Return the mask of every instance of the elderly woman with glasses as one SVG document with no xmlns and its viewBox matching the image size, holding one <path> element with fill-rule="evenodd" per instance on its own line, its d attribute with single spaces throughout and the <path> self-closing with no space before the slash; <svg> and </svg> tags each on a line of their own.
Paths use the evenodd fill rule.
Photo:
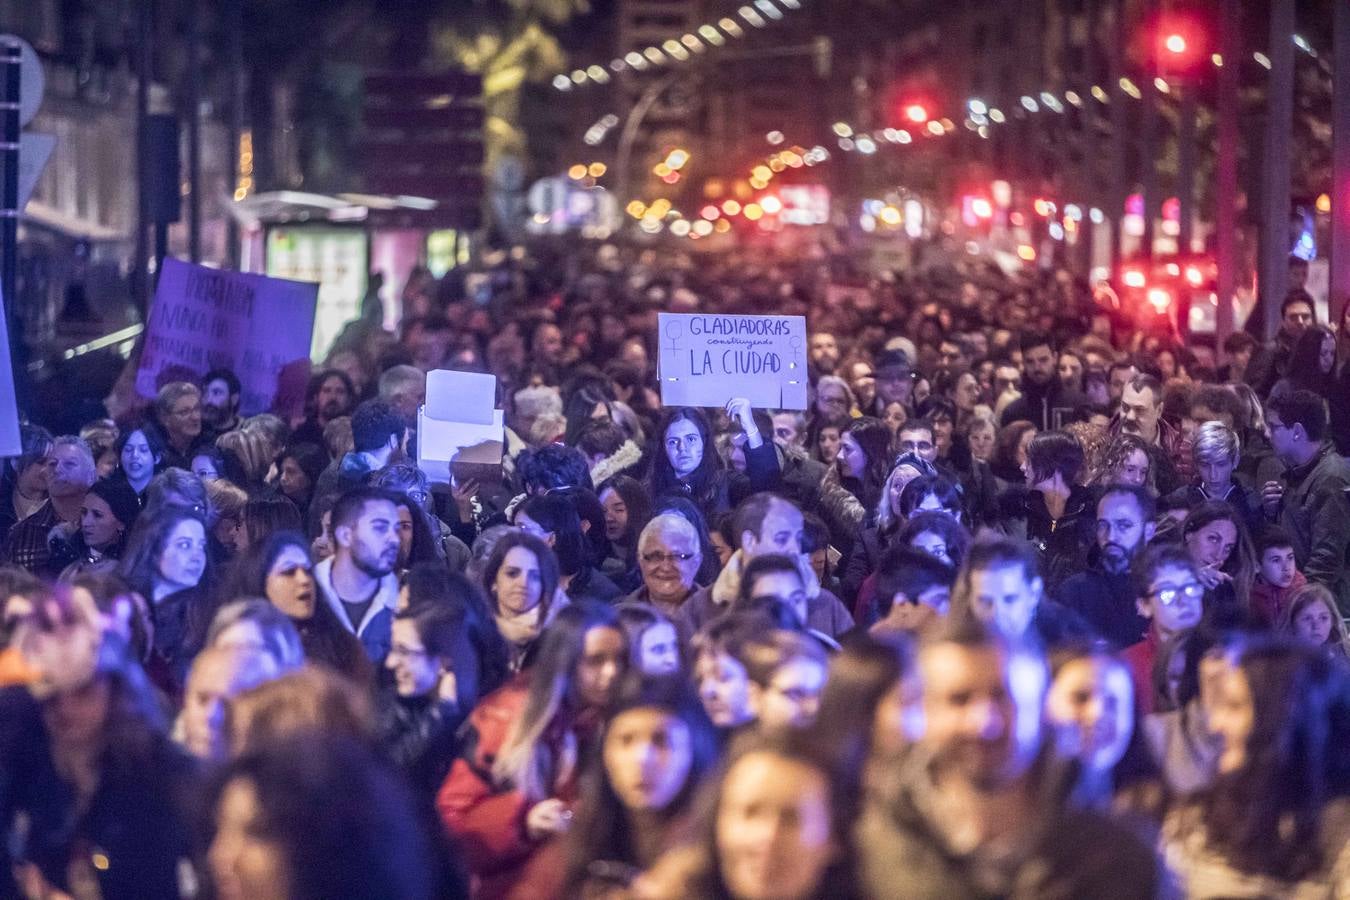
<svg viewBox="0 0 1350 900">
<path fill-rule="evenodd" d="M 672 618 L 682 605 L 699 586 L 695 580 L 703 559 L 698 532 L 686 518 L 672 513 L 664 513 L 654 517 L 639 534 L 637 555 L 643 583 L 639 589 L 624 599 L 628 602 L 649 603 Z"/>
</svg>

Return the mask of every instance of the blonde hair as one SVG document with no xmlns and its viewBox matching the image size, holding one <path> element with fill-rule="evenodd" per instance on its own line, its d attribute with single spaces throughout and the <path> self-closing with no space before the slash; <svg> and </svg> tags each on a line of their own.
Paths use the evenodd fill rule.
<svg viewBox="0 0 1350 900">
<path fill-rule="evenodd" d="M 270 438 L 260 429 L 239 429 L 224 433 L 217 439 L 216 446 L 224 453 L 232 453 L 243 467 L 245 476 L 251 482 L 260 482 L 267 473 L 273 459 L 273 450 Z"/>
<path fill-rule="evenodd" d="M 1336 604 L 1335 597 L 1329 589 L 1321 584 L 1309 582 L 1292 591 L 1288 603 L 1277 624 L 1277 628 L 1281 633 L 1294 634 L 1294 624 L 1299 614 L 1315 603 L 1322 603 L 1330 612 L 1333 625 L 1332 633 L 1328 638 L 1326 646 L 1338 649 L 1342 654 L 1350 656 L 1350 634 Z"/>
<path fill-rule="evenodd" d="M 227 520 L 240 518 L 248 501 L 248 495 L 243 489 L 228 481 L 219 478 L 204 482 L 208 500 L 217 520 Z"/>
</svg>

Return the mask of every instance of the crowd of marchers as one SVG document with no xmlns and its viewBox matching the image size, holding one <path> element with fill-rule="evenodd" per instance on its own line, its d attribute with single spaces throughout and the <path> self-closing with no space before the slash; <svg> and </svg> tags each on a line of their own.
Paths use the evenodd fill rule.
<svg viewBox="0 0 1350 900">
<path fill-rule="evenodd" d="M 924 246 L 910 267 L 866 280 L 831 254 L 688 256 L 603 246 L 540 247 L 485 257 L 471 276 L 412 274 L 392 333 L 374 294 L 313 373 L 301 416 L 241 415 L 238 372 L 166 381 L 147 405 L 109 398 L 110 415 L 65 435 L 24 420 L 21 455 L 4 461 L 0 492 L 0 896 L 58 900 L 543 898 L 801 900 L 813 898 L 1350 898 L 1350 570 L 1350 323 L 1321 324 L 1295 264 L 1273 342 L 1238 333 L 1214 348 L 1131 318 L 1112 294 L 1050 269 L 1012 273 Z M 755 409 L 731 384 L 720 408 L 663 406 L 654 362 L 658 312 L 806 315 L 811 386 L 806 410 Z M 433 483 L 418 462 L 418 412 L 436 368 L 493 373 L 507 425 L 503 464 Z"/>
</svg>

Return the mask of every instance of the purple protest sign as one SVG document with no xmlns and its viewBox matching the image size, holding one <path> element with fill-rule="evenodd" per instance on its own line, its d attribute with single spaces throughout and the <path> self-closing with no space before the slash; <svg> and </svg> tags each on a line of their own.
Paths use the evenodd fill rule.
<svg viewBox="0 0 1350 900">
<path fill-rule="evenodd" d="M 137 394 L 151 399 L 164 384 L 178 380 L 195 381 L 213 368 L 230 368 L 242 383 L 241 411 L 245 416 L 269 410 L 288 417 L 300 413 L 310 366 L 309 356 L 319 285 L 209 268 L 166 258 L 149 316 L 136 384 Z"/>
</svg>

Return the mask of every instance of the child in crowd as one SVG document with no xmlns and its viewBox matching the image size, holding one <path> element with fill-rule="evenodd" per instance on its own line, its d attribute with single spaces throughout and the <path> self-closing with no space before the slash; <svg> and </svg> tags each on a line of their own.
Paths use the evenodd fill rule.
<svg viewBox="0 0 1350 900">
<path fill-rule="evenodd" d="M 1259 574 L 1251 589 L 1250 600 L 1252 617 L 1259 624 L 1268 628 L 1275 628 L 1288 609 L 1292 595 L 1307 583 L 1306 577 L 1297 568 L 1294 549 L 1288 533 L 1281 528 L 1272 526 L 1261 533 L 1257 541 Z"/>
<path fill-rule="evenodd" d="M 1166 544 L 1149 548 L 1136 562 L 1137 608 L 1141 616 L 1151 621 L 1145 639 L 1124 650 L 1120 656 L 1129 668 L 1134 682 L 1136 701 L 1140 714 L 1148 714 L 1154 711 L 1155 692 L 1154 673 L 1161 648 L 1181 634 L 1197 626 L 1203 615 L 1205 590 L 1194 565 L 1186 551 L 1175 545 Z"/>
<path fill-rule="evenodd" d="M 1279 630 L 1317 647 L 1323 648 L 1327 653 L 1344 661 L 1350 658 L 1350 634 L 1329 589 L 1319 584 L 1309 583 L 1291 591 L 1288 603 L 1278 623 Z"/>
</svg>

